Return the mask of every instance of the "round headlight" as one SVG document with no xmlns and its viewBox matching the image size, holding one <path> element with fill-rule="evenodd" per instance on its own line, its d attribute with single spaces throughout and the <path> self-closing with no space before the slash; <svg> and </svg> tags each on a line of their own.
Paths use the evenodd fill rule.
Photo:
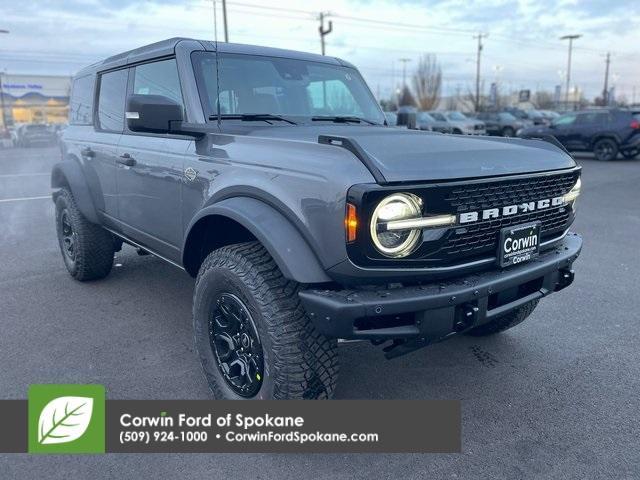
<svg viewBox="0 0 640 480">
<path fill-rule="evenodd" d="M 397 193 L 389 196 L 382 200 L 375 209 L 372 216 L 370 226 L 371 238 L 376 248 L 385 256 L 398 258 L 409 255 L 416 246 L 420 238 L 421 229 L 388 230 L 385 226 L 388 222 L 420 217 L 422 204 L 420 198 L 414 195 L 405 193 Z"/>
</svg>

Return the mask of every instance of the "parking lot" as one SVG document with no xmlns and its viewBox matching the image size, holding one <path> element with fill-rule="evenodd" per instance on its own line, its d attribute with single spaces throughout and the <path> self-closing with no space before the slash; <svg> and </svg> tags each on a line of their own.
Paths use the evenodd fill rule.
<svg viewBox="0 0 640 480">
<path fill-rule="evenodd" d="M 637 249 L 640 236 L 640 160 L 603 163 L 583 155 L 583 191 L 574 230 L 584 235 L 584 252 L 575 265 L 576 279 L 574 286 L 543 301 L 529 320 L 512 330 L 492 338 L 460 337 L 391 361 L 385 360 L 379 349 L 368 344 L 341 345 L 341 373 L 336 399 L 461 399 L 463 412 L 462 455 L 271 455 L 198 455 L 0 456 L 0 479 L 21 475 L 33 478 L 86 478 L 99 469 L 113 478 L 182 478 L 187 476 L 215 478 L 300 478 L 305 474 L 320 478 L 601 478 L 634 479 L 640 477 L 639 403 L 640 381 L 640 256 Z M 65 270 L 56 241 L 48 173 L 60 154 L 56 148 L 0 149 L 0 397 L 22 399 L 32 383 L 96 383 L 105 385 L 111 399 L 210 399 L 191 337 L 191 304 L 194 281 L 187 274 L 151 256 L 138 256 L 130 246 L 117 253 L 113 273 L 103 281 L 82 284 L 72 280 Z"/>
</svg>

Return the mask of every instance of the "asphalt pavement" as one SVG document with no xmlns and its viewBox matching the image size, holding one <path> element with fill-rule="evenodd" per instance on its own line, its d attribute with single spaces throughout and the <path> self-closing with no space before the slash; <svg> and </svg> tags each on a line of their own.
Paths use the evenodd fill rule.
<svg viewBox="0 0 640 480">
<path fill-rule="evenodd" d="M 387 362 L 377 347 L 362 343 L 341 345 L 341 372 L 336 399 L 461 399 L 463 413 L 462 454 L 294 454 L 232 454 L 56 456 L 0 455 L 0 479 L 27 478 L 262 478 L 293 479 L 308 478 L 404 478 L 499 479 L 640 478 L 640 159 L 602 163 L 583 155 L 583 191 L 574 230 L 584 235 L 583 254 L 575 264 L 576 282 L 569 288 L 544 300 L 525 323 L 492 338 L 460 337 Z M 194 282 L 186 273 L 151 256 L 140 257 L 130 246 L 117 253 L 114 270 L 104 281 L 75 283 L 64 268 L 55 236 L 48 172 L 60 156 L 56 148 L 0 149 L 0 399 L 23 399 L 32 383 L 96 383 L 105 385 L 110 399 L 206 399 L 211 398 L 194 349 L 191 328 L 191 304 Z"/>
</svg>

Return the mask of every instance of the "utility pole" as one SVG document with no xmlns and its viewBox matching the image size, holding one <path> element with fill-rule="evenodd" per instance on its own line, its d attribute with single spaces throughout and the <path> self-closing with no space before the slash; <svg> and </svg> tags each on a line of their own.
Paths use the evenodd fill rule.
<svg viewBox="0 0 640 480">
<path fill-rule="evenodd" d="M 226 0 L 222 0 L 223 18 L 224 32 L 225 42 L 227 43 L 229 42 L 228 31 L 227 17 Z"/>
<path fill-rule="evenodd" d="M 571 73 L 571 68 L 572 50 L 573 40 L 580 38 L 583 35 L 574 34 L 572 35 L 567 35 L 560 37 L 560 40 L 569 40 L 568 54 L 567 73 L 566 79 L 565 100 L 565 106 L 568 110 L 569 100 L 570 79 Z"/>
<path fill-rule="evenodd" d="M 608 91 L 608 83 L 610 63 L 610 52 L 607 52 L 606 57 L 606 63 L 605 74 L 603 94 L 602 98 L 603 100 L 603 106 L 608 106 L 609 104 Z"/>
<path fill-rule="evenodd" d="M 400 58 L 399 60 L 402 64 L 403 65 L 402 70 L 403 74 L 402 79 L 402 89 L 403 91 L 406 86 L 406 64 L 412 60 L 409 58 Z"/>
<path fill-rule="evenodd" d="M 325 30 L 324 23 L 325 18 L 331 14 L 325 12 L 321 12 L 319 16 L 320 25 L 318 29 L 320 35 L 321 45 L 321 54 L 325 56 L 325 36 L 332 32 L 332 22 L 330 19 L 328 22 L 328 26 Z"/>
<path fill-rule="evenodd" d="M 475 104 L 474 108 L 477 113 L 480 108 L 480 81 L 481 59 L 481 55 L 483 47 L 482 39 L 487 37 L 489 35 L 487 34 L 480 33 L 476 36 L 473 37 L 478 39 L 477 48 L 476 71 L 476 85 Z"/>
<path fill-rule="evenodd" d="M 0 108 L 3 128 L 6 128 L 6 116 L 5 112 L 4 93 L 2 85 L 2 72 L 0 69 Z M 11 33 L 8 30 L 0 29 L 0 34 L 7 34 Z"/>
</svg>

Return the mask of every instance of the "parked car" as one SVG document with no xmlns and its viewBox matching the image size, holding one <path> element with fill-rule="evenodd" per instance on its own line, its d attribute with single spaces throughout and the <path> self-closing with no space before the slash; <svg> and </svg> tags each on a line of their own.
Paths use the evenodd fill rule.
<svg viewBox="0 0 640 480">
<path fill-rule="evenodd" d="M 452 126 L 448 122 L 436 120 L 432 115 L 425 111 L 417 112 L 417 124 L 419 129 L 423 130 L 427 130 L 434 131 L 442 133 L 453 133 Z"/>
<path fill-rule="evenodd" d="M 538 110 L 544 117 L 548 119 L 550 124 L 554 119 L 559 118 L 560 114 L 559 113 L 551 110 Z"/>
<path fill-rule="evenodd" d="M 461 134 L 482 135 L 486 134 L 485 126 L 483 122 L 467 117 L 462 113 L 458 111 L 446 111 L 442 112 L 438 111 L 429 111 L 429 115 L 439 122 L 446 122 L 451 128 L 453 134 Z"/>
<path fill-rule="evenodd" d="M 6 127 L 0 127 L 0 147 L 3 148 L 9 148 L 13 146 L 13 143 L 10 129 Z"/>
<path fill-rule="evenodd" d="M 52 145 L 56 143 L 57 139 L 56 133 L 46 124 L 24 124 L 17 128 L 17 146 L 22 147 L 31 147 L 37 145 Z"/>
<path fill-rule="evenodd" d="M 171 39 L 110 57 L 79 72 L 72 82 L 70 125 L 63 136 L 63 159 L 53 166 L 51 177 L 57 236 L 62 259 L 72 279 L 87 281 L 107 277 L 123 241 L 195 276 L 192 315 L 196 349 L 213 396 L 225 399 L 330 399 L 336 386 L 338 371 L 338 339 L 372 340 L 391 359 L 461 333 L 477 336 L 493 335 L 525 321 L 543 297 L 568 287 L 575 277 L 572 265 L 581 252 L 582 238 L 569 232 L 581 186 L 581 169 L 564 150 L 544 141 L 447 135 L 386 127 L 381 109 L 355 66 L 333 57 L 263 47 L 182 39 Z M 73 286 L 57 281 L 65 303 L 82 302 Z M 144 287 L 121 293 L 130 296 L 144 293 Z M 135 348 L 135 340 L 117 348 Z M 104 282 L 92 285 L 94 294 Z"/>
<path fill-rule="evenodd" d="M 525 129 L 520 132 L 521 137 L 536 137 L 550 135 L 554 137 L 569 151 L 589 151 L 594 153 L 597 159 L 605 161 L 614 160 L 619 152 L 626 158 L 634 158 L 640 151 L 640 110 L 614 109 L 596 109 L 592 110 L 574 112 L 563 115 L 554 120 L 549 126 L 538 126 Z"/>
<path fill-rule="evenodd" d="M 536 110 L 522 110 L 521 108 L 513 107 L 507 107 L 502 111 L 509 113 L 525 124 L 524 127 L 529 127 L 533 125 L 545 125 L 548 123 L 542 114 L 541 114 Z"/>
<path fill-rule="evenodd" d="M 397 114 L 394 112 L 385 111 L 387 112 L 384 112 L 385 118 L 389 126 L 397 126 L 397 122 L 398 118 Z"/>
<path fill-rule="evenodd" d="M 518 131 L 524 127 L 524 123 L 508 112 L 481 112 L 475 117 L 484 122 L 486 127 L 486 132 L 491 135 L 496 135 L 508 137 L 514 137 Z"/>
</svg>

